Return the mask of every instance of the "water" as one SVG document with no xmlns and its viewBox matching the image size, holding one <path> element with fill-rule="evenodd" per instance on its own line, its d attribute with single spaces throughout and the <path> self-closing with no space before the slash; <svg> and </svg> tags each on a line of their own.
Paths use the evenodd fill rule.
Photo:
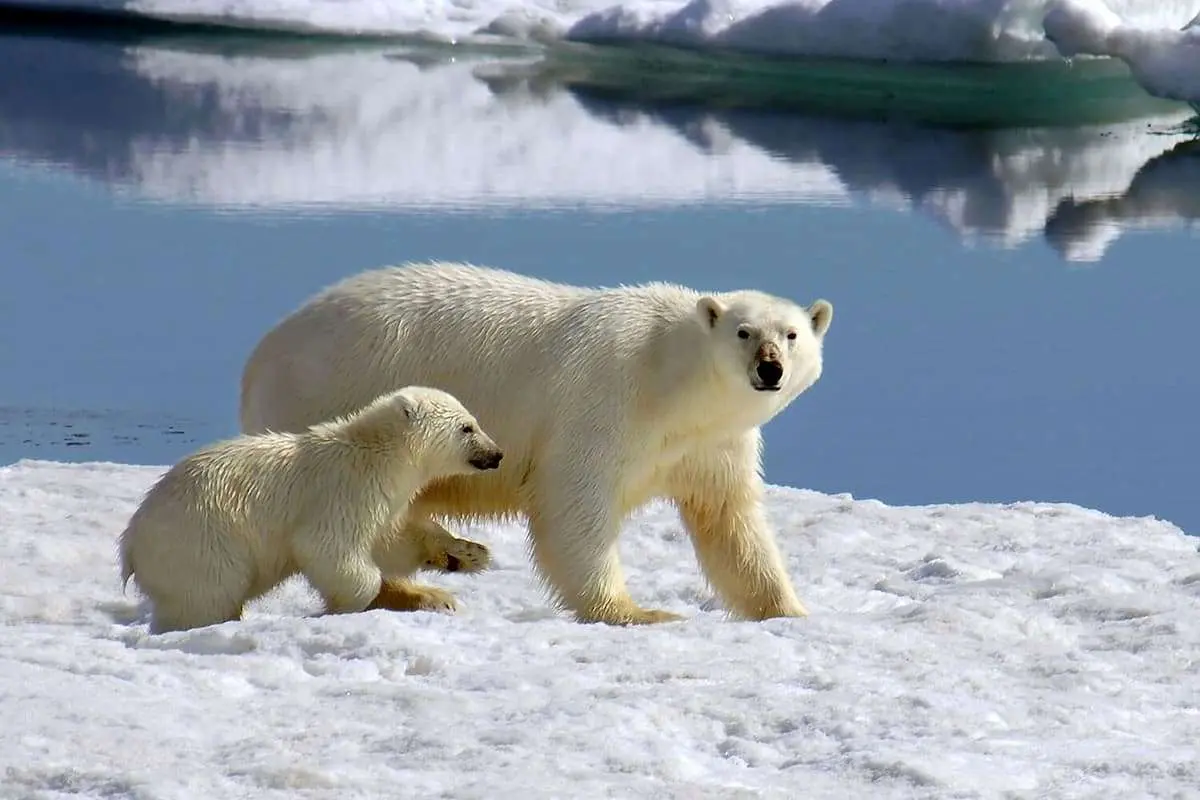
<svg viewBox="0 0 1200 800">
<path fill-rule="evenodd" d="M 761 287 L 806 302 L 825 296 L 837 307 L 822 382 L 766 428 L 768 481 L 895 502 L 1061 500 L 1122 514 L 1154 514 L 1200 533 L 1194 455 L 1200 440 L 1196 297 L 1200 295 L 1200 146 L 1191 139 L 1188 107 L 1149 99 L 1118 66 L 1105 63 L 905 70 L 836 63 L 731 62 L 721 69 L 655 50 L 584 52 L 540 66 L 473 56 L 470 51 L 124 30 L 119 37 L 0 36 L 0 341 L 0 461 L 35 458 L 165 464 L 203 443 L 236 432 L 237 379 L 250 348 L 277 319 L 326 284 L 362 269 L 409 259 L 463 259 L 574 283 L 599 284 L 665 279 L 707 288 Z"/>
</svg>

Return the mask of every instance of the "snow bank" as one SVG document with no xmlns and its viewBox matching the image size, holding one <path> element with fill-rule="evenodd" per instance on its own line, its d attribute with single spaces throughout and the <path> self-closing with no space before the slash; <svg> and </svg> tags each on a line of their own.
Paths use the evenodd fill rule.
<svg viewBox="0 0 1200 800">
<path fill-rule="evenodd" d="M 1200 14 L 1181 29 L 1141 25 L 1116 13 L 1102 0 L 1052 0 L 1044 20 L 1045 34 L 1063 56 L 1092 55 L 1118 58 L 1127 64 L 1136 79 L 1149 93 L 1162 98 L 1189 102 L 1200 114 Z"/>
<path fill-rule="evenodd" d="M 568 31 L 567 38 L 597 42 L 641 41 L 697 47 L 727 47 L 747 52 L 824 57 L 929 61 L 1008 61 L 1053 57 L 1053 48 L 1048 48 L 1042 34 L 1039 11 L 1045 7 L 1045 0 L 784 0 L 689 0 L 645 0 L 612 6 L 584 17 Z M 1148 25 L 1177 27 L 1199 10 L 1193 2 L 1113 0 L 1131 18 Z"/>
<path fill-rule="evenodd" d="M 482 576 L 439 576 L 463 601 L 459 615 L 371 613 L 314 619 L 315 599 L 297 582 L 256 604 L 243 622 L 150 637 L 135 595 L 121 595 L 115 559 L 115 537 L 161 468 L 23 461 L 0 469 L 1 560 L 0 776 L 15 795 L 308 798 L 434 796 L 496 800 L 557 797 L 788 798 L 999 796 L 1077 798 L 1188 795 L 1200 782 L 1200 560 L 1196 539 L 1157 519 L 1116 518 L 1073 506 L 1035 503 L 901 507 L 786 488 L 769 490 L 769 512 L 810 619 L 746 623 L 728 622 L 708 601 L 689 547 L 672 512 L 656 506 L 630 522 L 622 541 L 631 589 L 639 599 L 690 615 L 684 624 L 627 630 L 575 624 L 549 613 L 524 554 L 522 529 L 505 524 L 469 530 L 494 548 L 496 567 Z"/>
<path fill-rule="evenodd" d="M 211 22 L 247 28 L 305 31 L 357 36 L 397 35 L 445 41 L 503 37 L 517 40 L 551 42 L 560 38 L 591 42 L 682 44 L 703 49 L 734 47 L 752 52 L 796 55 L 915 60 L 1002 61 L 1058 57 L 1042 35 L 1041 19 L 1048 0 L 624 0 L 456 0 L 452 2 L 380 2 L 376 0 L 22 0 L 27 4 L 56 7 L 110 8 L 166 19 Z M 1132 24 L 1176 30 L 1200 11 L 1200 0 L 1112 0 L 1113 9 Z"/>
</svg>

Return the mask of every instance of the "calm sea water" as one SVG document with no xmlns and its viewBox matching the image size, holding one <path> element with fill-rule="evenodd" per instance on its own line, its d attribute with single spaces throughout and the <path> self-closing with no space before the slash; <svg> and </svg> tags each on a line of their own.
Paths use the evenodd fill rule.
<svg viewBox="0 0 1200 800">
<path fill-rule="evenodd" d="M 29 458 L 167 464 L 204 442 L 235 433 L 239 371 L 253 344 L 278 318 L 333 280 L 367 268 L 410 259 L 464 259 L 564 281 L 601 285 L 661 278 L 716 290 L 750 286 L 808 301 L 828 297 L 837 307 L 822 381 L 766 429 L 769 481 L 902 503 L 1039 500 L 1073 502 L 1119 514 L 1158 515 L 1200 534 L 1196 455 L 1200 440 L 1199 281 L 1200 147 L 1189 140 L 1186 108 L 1147 101 L 1126 78 L 1099 67 L 1091 95 L 1020 98 L 1019 92 L 1065 79 L 1061 71 L 1011 80 L 1012 102 L 969 84 L 940 101 L 936 76 L 913 76 L 913 103 L 888 90 L 801 96 L 781 111 L 778 75 L 739 87 L 670 80 L 661 68 L 636 80 L 566 64 L 554 70 L 517 69 L 456 55 L 226 39 L 88 38 L 0 35 L 0 462 Z"/>
</svg>

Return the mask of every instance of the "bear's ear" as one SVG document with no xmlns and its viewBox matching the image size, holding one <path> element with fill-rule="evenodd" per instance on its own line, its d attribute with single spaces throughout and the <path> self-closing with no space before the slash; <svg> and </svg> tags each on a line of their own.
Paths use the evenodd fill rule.
<svg viewBox="0 0 1200 800">
<path fill-rule="evenodd" d="M 725 311 L 725 308 L 721 302 L 715 298 L 710 296 L 703 296 L 697 302 L 697 311 L 702 321 L 710 327 L 715 327 L 716 323 L 720 317 Z"/>
<path fill-rule="evenodd" d="M 832 321 L 833 311 L 833 307 L 831 303 L 823 299 L 819 299 L 812 304 L 807 309 L 815 335 L 820 338 L 824 336 Z"/>
<path fill-rule="evenodd" d="M 403 411 L 406 420 L 411 420 L 413 416 L 412 402 L 408 397 L 402 396 L 398 396 L 396 405 Z"/>
</svg>

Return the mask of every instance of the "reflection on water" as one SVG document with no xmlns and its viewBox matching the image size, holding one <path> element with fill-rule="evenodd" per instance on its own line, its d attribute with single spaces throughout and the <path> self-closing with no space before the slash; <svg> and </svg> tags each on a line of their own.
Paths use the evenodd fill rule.
<svg viewBox="0 0 1200 800">
<path fill-rule="evenodd" d="M 1046 224 L 1046 238 L 1061 252 L 1069 255 L 1077 242 L 1089 240 L 1104 246 L 1118 237 L 1122 230 L 1184 227 L 1195 228 L 1200 218 L 1200 139 L 1177 143 L 1169 150 L 1150 159 L 1139 169 L 1126 189 L 1122 192 L 1092 197 L 1072 195 L 1061 200 Z M 1103 246 L 1097 246 L 1092 250 L 1102 252 Z"/>
<path fill-rule="evenodd" d="M 744 86 L 735 109 L 707 88 L 675 83 L 673 91 L 601 66 L 515 64 L 422 51 L 323 49 L 275 43 L 271 51 L 228 44 L 183 47 L 13 38 L 4 41 L 7 68 L 0 72 L 0 152 L 66 166 L 141 197 L 244 209 L 294 210 L 316 206 L 416 208 L 443 211 L 493 205 L 647 208 L 696 203 L 763 201 L 833 205 L 867 202 L 927 215 L 968 241 L 1009 248 L 1041 235 L 1066 261 L 1097 261 L 1123 228 L 1194 223 L 1200 186 L 1184 123 L 1192 114 L 1186 106 L 1151 101 L 1129 82 L 1102 71 L 1093 81 L 1104 101 L 1072 99 L 1081 118 L 1104 120 L 1083 126 L 966 128 L 862 118 L 864 110 L 879 111 L 875 97 L 841 106 L 842 117 L 761 110 L 777 93 L 766 80 Z M 941 111 L 962 106 L 962 95 L 947 88 Z M 941 84 L 921 73 L 922 103 Z M 1052 71 L 1048 83 L 1067 79 Z M 915 113 L 938 116 L 923 105 Z"/>
</svg>

